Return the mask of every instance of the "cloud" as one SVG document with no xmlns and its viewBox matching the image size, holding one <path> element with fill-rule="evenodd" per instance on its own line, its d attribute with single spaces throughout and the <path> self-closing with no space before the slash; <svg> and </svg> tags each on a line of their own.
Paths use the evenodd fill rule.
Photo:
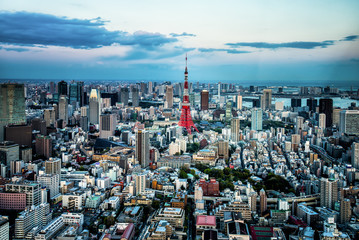
<svg viewBox="0 0 359 240">
<path fill-rule="evenodd" d="M 230 54 L 237 54 L 248 53 L 252 53 L 249 51 L 245 51 L 234 49 L 215 48 L 198 48 L 198 51 L 203 52 L 216 52 L 220 51 L 229 53 Z"/>
<path fill-rule="evenodd" d="M 189 52 L 195 50 L 195 48 L 185 48 L 177 46 L 174 47 L 169 49 L 163 48 L 159 48 L 151 50 L 143 49 L 135 49 L 135 48 L 129 51 L 126 56 L 121 56 L 115 55 L 100 57 L 99 60 L 102 61 L 113 61 L 132 60 L 149 59 L 154 60 L 161 59 L 170 58 L 182 55 L 187 52 Z"/>
<path fill-rule="evenodd" d="M 302 41 L 294 42 L 278 43 L 258 42 L 248 42 L 228 43 L 224 44 L 231 47 L 233 48 L 242 47 L 244 47 L 263 48 L 268 49 L 289 48 L 306 49 L 312 49 L 318 47 L 325 48 L 329 46 L 334 45 L 335 41 L 329 40 L 325 41 L 319 42 L 300 42 Z"/>
<path fill-rule="evenodd" d="M 196 37 L 196 35 L 194 34 L 192 34 L 184 32 L 180 34 L 175 33 L 171 33 L 169 34 L 173 37 Z"/>
<path fill-rule="evenodd" d="M 23 52 L 29 51 L 31 49 L 25 48 L 9 48 L 11 47 L 7 48 L 3 48 L 3 47 L 1 48 L 7 51 L 10 51 Z"/>
<path fill-rule="evenodd" d="M 358 39 L 359 35 L 352 35 L 344 37 L 341 41 L 356 41 L 354 40 Z"/>
<path fill-rule="evenodd" d="M 106 22 L 100 18 L 90 19 L 71 19 L 64 17 L 60 17 L 48 14 L 24 12 L 0 12 L 0 42 L 4 44 L 20 45 L 33 46 L 33 45 L 58 46 L 69 47 L 79 49 L 86 49 L 99 48 L 103 46 L 109 46 L 115 44 L 135 46 L 136 45 L 146 48 L 151 48 L 178 41 L 175 37 L 168 37 L 159 33 L 153 33 L 142 31 L 138 31 L 132 34 L 122 31 L 109 31 L 104 27 Z"/>
</svg>

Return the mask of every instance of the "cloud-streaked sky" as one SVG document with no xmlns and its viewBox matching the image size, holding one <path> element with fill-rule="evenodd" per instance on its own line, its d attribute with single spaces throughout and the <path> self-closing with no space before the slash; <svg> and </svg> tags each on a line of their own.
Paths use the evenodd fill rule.
<svg viewBox="0 0 359 240">
<path fill-rule="evenodd" d="M 129 1 L 125 0 L 73 0 L 1 0 L 0 15 L 0 78 L 51 79 L 106 79 L 140 81 L 145 80 L 165 80 L 182 81 L 185 53 L 188 53 L 190 77 L 191 81 L 222 81 L 264 83 L 282 82 L 314 83 L 318 84 L 347 83 L 359 86 L 359 4 L 358 0 L 335 0 L 246 0 L 208 1 L 200 0 L 192 1 L 146 0 Z"/>
</svg>

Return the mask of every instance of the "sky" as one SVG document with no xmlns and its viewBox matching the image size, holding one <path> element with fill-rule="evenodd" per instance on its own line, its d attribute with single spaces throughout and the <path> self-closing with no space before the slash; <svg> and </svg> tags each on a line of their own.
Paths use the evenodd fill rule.
<svg viewBox="0 0 359 240">
<path fill-rule="evenodd" d="M 206 0 L 187 1 L 161 0 L 71 0 L 0 0 L 0 79 L 59 79 L 90 80 L 97 79 L 127 81 L 182 81 L 186 53 L 188 57 L 189 81 L 222 82 L 283 85 L 293 83 L 306 85 L 315 84 L 351 85 L 359 86 L 359 7 L 358 0 L 290 0 L 228 0 L 224 1 Z"/>
</svg>

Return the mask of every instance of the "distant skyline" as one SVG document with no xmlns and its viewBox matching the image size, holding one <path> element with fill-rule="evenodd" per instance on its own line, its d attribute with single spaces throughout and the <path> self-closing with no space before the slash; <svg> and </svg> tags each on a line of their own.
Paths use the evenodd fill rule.
<svg viewBox="0 0 359 240">
<path fill-rule="evenodd" d="M 62 0 L 45 1 L 35 0 L 1 0 L 0 17 L 0 79 L 97 79 L 137 81 L 183 81 L 183 74 L 185 53 L 188 53 L 189 81 L 216 81 L 251 82 L 261 84 L 275 85 L 279 82 L 301 85 L 359 85 L 359 1 L 353 0 L 341 1 L 325 0 L 310 1 L 304 0 L 205 1 L 161 1 L 157 0 L 119 1 L 114 0 L 98 1 L 80 0 L 76 1 Z"/>
</svg>

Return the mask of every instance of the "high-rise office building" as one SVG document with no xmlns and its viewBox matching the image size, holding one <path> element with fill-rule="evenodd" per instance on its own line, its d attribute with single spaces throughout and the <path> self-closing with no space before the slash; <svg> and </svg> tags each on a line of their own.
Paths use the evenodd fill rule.
<svg viewBox="0 0 359 240">
<path fill-rule="evenodd" d="M 150 145 L 149 138 L 149 133 L 146 131 L 141 130 L 137 130 L 135 134 L 136 136 L 136 149 L 135 156 L 140 165 L 144 168 L 148 166 L 149 164 L 149 154 L 150 148 L 149 150 Z"/>
<path fill-rule="evenodd" d="M 308 98 L 310 99 L 307 99 L 307 106 L 309 107 L 309 111 L 313 111 L 315 112 L 316 110 L 316 106 L 317 108 L 318 103 L 317 99 L 312 98 Z"/>
<path fill-rule="evenodd" d="M 359 135 L 359 110 L 345 110 L 340 112 L 340 132 L 343 133 L 351 135 Z"/>
<path fill-rule="evenodd" d="M 340 203 L 340 211 L 339 222 L 343 224 L 345 223 L 349 223 L 349 222 L 351 218 L 351 204 L 349 199 L 342 199 Z"/>
<path fill-rule="evenodd" d="M 241 97 L 240 92 L 236 97 L 236 102 L 237 110 L 242 110 L 242 95 Z"/>
<path fill-rule="evenodd" d="M 32 144 L 32 126 L 23 124 L 24 125 L 9 125 L 5 127 L 5 133 L 4 135 L 5 141 L 11 141 L 16 143 L 20 145 L 24 145 L 31 146 Z"/>
<path fill-rule="evenodd" d="M 46 189 L 48 189 L 50 193 L 50 198 L 52 198 L 57 195 L 59 194 L 60 180 L 60 175 L 58 174 L 45 174 L 38 176 L 38 182 L 43 186 L 41 187 L 46 187 Z"/>
<path fill-rule="evenodd" d="M 36 138 L 36 145 L 35 143 L 36 154 L 39 156 L 43 156 L 47 158 L 50 158 L 52 155 L 52 140 L 50 136 L 37 135 Z"/>
<path fill-rule="evenodd" d="M 77 105 L 79 106 L 83 106 L 84 104 L 84 82 L 73 82 L 70 84 L 69 91 L 69 104 L 70 104 L 76 107 Z"/>
<path fill-rule="evenodd" d="M 332 179 L 322 178 L 320 181 L 320 206 L 322 207 L 326 207 L 332 209 L 334 209 L 334 205 L 338 200 L 338 180 Z"/>
<path fill-rule="evenodd" d="M 37 206 L 32 206 L 31 208 L 27 209 L 19 214 L 17 218 L 15 220 L 15 238 L 18 239 L 25 239 L 25 238 L 29 232 L 34 230 L 33 229 L 38 226 L 38 230 L 42 229 L 46 224 L 50 222 L 52 218 L 52 213 L 50 210 L 50 205 L 47 203 L 43 204 L 41 204 Z M 33 234 L 34 236 L 36 232 L 36 228 Z"/>
<path fill-rule="evenodd" d="M 325 129 L 326 123 L 326 115 L 324 113 L 320 113 L 322 114 L 319 114 L 319 121 L 318 125 L 320 129 Z"/>
<path fill-rule="evenodd" d="M 68 96 L 68 86 L 67 82 L 63 81 L 59 81 L 61 82 L 58 82 L 58 96 L 59 96 L 63 95 Z"/>
<path fill-rule="evenodd" d="M 124 87 L 125 88 L 121 88 L 120 94 L 121 92 L 120 98 L 120 102 L 124 104 L 124 106 L 127 106 L 128 104 L 129 95 L 129 91 L 128 88 Z"/>
<path fill-rule="evenodd" d="M 332 126 L 333 120 L 333 99 L 320 99 L 319 102 L 319 113 L 324 113 L 326 116 L 326 126 L 324 127 L 328 128 Z"/>
<path fill-rule="evenodd" d="M 262 109 L 258 108 L 253 108 L 251 111 L 251 130 L 255 130 L 258 131 L 262 130 L 262 116 L 263 114 Z"/>
<path fill-rule="evenodd" d="M 150 80 L 150 82 L 148 82 L 148 93 L 151 94 L 152 94 L 153 90 L 153 84 Z"/>
<path fill-rule="evenodd" d="M 68 121 L 68 100 L 67 96 L 63 95 L 60 95 L 59 100 L 58 110 L 59 112 L 59 119 L 61 119 L 63 120 L 65 125 L 67 125 Z"/>
<path fill-rule="evenodd" d="M 228 101 L 227 101 L 226 105 L 226 109 L 225 116 L 226 121 L 230 121 L 232 117 L 232 102 Z"/>
<path fill-rule="evenodd" d="M 298 151 L 299 146 L 300 142 L 300 138 L 301 139 L 299 134 L 292 134 L 291 137 L 291 147 L 292 151 L 296 151 L 294 152 Z"/>
<path fill-rule="evenodd" d="M 54 82 L 52 80 L 49 85 L 49 91 L 52 95 L 53 94 L 56 92 L 56 86 Z"/>
<path fill-rule="evenodd" d="M 208 110 L 209 106 L 209 92 L 206 90 L 202 90 L 201 93 L 201 110 Z"/>
<path fill-rule="evenodd" d="M 99 93 L 97 89 L 92 89 L 90 94 L 89 103 L 89 122 L 92 124 L 99 124 L 100 112 L 100 98 Z"/>
<path fill-rule="evenodd" d="M 266 110 L 271 108 L 272 100 L 272 90 L 270 89 L 264 89 L 263 91 L 263 95 L 261 97 L 261 108 L 264 110 Z"/>
<path fill-rule="evenodd" d="M 31 120 L 32 131 L 33 130 L 39 131 L 40 134 L 45 135 L 46 135 L 46 123 L 43 119 L 37 118 L 35 118 Z"/>
<path fill-rule="evenodd" d="M 229 158 L 229 142 L 224 140 L 219 140 L 217 144 L 218 144 L 218 157 L 226 160 Z"/>
<path fill-rule="evenodd" d="M 359 169 L 359 143 L 357 142 L 353 142 L 351 149 L 352 154 L 351 155 L 351 162 L 353 167 L 357 169 Z"/>
<path fill-rule="evenodd" d="M 139 92 L 138 88 L 134 87 L 131 92 L 132 92 L 132 106 L 134 107 L 138 107 L 139 105 Z"/>
<path fill-rule="evenodd" d="M 44 112 L 44 119 L 46 123 L 46 127 L 56 126 L 55 125 L 56 119 L 55 112 L 54 108 L 50 108 L 52 109 L 45 109 Z"/>
<path fill-rule="evenodd" d="M 232 118 L 231 123 L 231 138 L 232 142 L 236 142 L 236 143 L 240 141 L 240 119 L 238 118 Z"/>
<path fill-rule="evenodd" d="M 39 183 L 33 182 L 25 182 L 23 183 L 13 183 L 5 184 L 5 191 L 8 192 L 21 193 L 25 193 L 26 195 L 26 204 L 29 208 L 33 205 L 39 205 L 40 203 L 40 192 L 41 188 Z"/>
<path fill-rule="evenodd" d="M 166 88 L 166 99 L 168 107 L 168 108 L 172 108 L 173 106 L 173 86 L 171 85 L 167 85 Z"/>
<path fill-rule="evenodd" d="M 291 101 L 291 106 L 292 108 L 296 108 L 301 107 L 302 103 L 301 104 L 302 100 L 303 99 L 297 98 L 292 98 Z"/>
<path fill-rule="evenodd" d="M 340 128 L 340 112 L 343 110 L 340 108 L 334 108 L 333 111 L 333 125 L 334 125 L 338 128 Z"/>
<path fill-rule="evenodd" d="M 0 142 L 4 140 L 4 127 L 9 124 L 25 124 L 26 122 L 25 105 L 24 84 L 12 84 L 8 83 L 6 84 L 0 84 Z"/>
<path fill-rule="evenodd" d="M 19 157 L 19 145 L 12 142 L 7 141 L 5 142 L 0 142 L 0 164 L 4 164 L 7 168 L 7 170 L 10 170 L 11 162 L 21 159 Z"/>
<path fill-rule="evenodd" d="M 266 193 L 264 189 L 261 189 L 260 192 L 260 212 L 262 216 L 263 214 L 267 209 L 267 198 Z"/>
<path fill-rule="evenodd" d="M 49 160 L 45 161 L 45 174 L 61 174 L 61 159 L 59 158 L 49 158 Z"/>
<path fill-rule="evenodd" d="M 304 118 L 300 116 L 297 116 L 296 121 L 295 130 L 297 135 L 298 134 L 300 133 L 300 130 L 303 130 L 304 122 Z"/>
<path fill-rule="evenodd" d="M 135 180 L 136 184 L 136 195 L 143 194 L 141 193 L 145 192 L 146 184 L 146 175 L 142 174 L 143 175 L 137 175 Z"/>
<path fill-rule="evenodd" d="M 114 114 L 102 114 L 100 118 L 100 138 L 107 138 L 114 135 L 116 129 L 117 119 L 116 115 Z"/>
<path fill-rule="evenodd" d="M 261 106 L 261 100 L 259 99 L 252 99 L 252 107 L 255 108 L 260 108 Z"/>
</svg>

